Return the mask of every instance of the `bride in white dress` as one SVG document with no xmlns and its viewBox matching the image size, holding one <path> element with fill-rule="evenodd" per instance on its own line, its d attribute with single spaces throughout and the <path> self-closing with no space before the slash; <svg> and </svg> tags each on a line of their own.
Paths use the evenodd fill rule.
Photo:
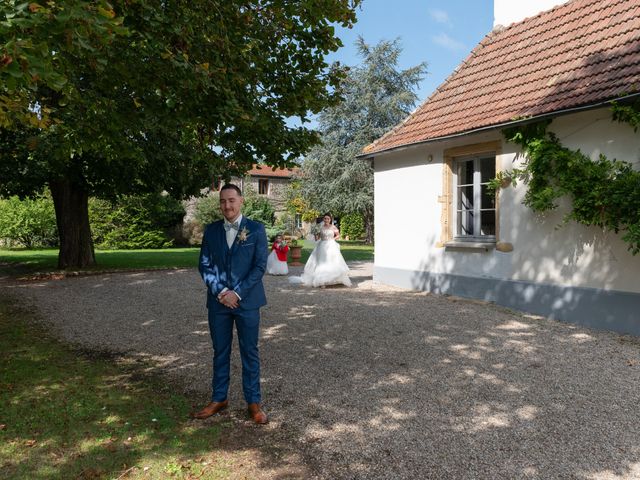
<svg viewBox="0 0 640 480">
<path fill-rule="evenodd" d="M 336 241 L 339 237 L 339 231 L 332 223 L 332 216 L 325 213 L 318 238 L 319 239 L 305 265 L 304 272 L 301 277 L 290 277 L 294 283 L 302 283 L 306 286 L 318 287 L 320 286 L 342 284 L 346 286 L 351 286 L 351 282 L 348 275 L 349 269 L 340 251 L 340 246 Z"/>
</svg>

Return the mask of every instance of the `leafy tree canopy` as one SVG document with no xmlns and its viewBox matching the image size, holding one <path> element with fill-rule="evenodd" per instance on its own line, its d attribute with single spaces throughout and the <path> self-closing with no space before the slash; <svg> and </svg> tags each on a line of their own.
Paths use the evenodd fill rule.
<svg viewBox="0 0 640 480">
<path fill-rule="evenodd" d="M 339 82 L 344 75 L 339 65 L 329 66 L 324 57 L 341 46 L 333 25 L 351 26 L 355 20 L 355 11 L 361 0 L 114 0 L 110 1 L 55 0 L 27 3 L 11 0 L 0 2 L 0 175 L 0 194 L 29 194 L 50 185 L 59 222 L 69 209 L 68 198 L 81 202 L 87 194 L 105 197 L 165 190 L 177 197 L 197 191 L 215 175 L 227 178 L 245 173 L 256 160 L 283 168 L 317 142 L 317 134 L 304 126 L 309 112 L 316 113 L 339 100 Z M 290 116 L 301 120 L 302 126 L 288 126 Z M 63 247 L 65 228 L 59 228 Z M 77 228 L 81 218 L 69 223 Z"/>
<path fill-rule="evenodd" d="M 403 120 L 413 108 L 417 100 L 414 90 L 426 72 L 425 62 L 402 71 L 398 67 L 398 61 L 402 50 L 398 41 L 383 41 L 371 48 L 360 37 L 357 42 L 359 53 L 363 60 L 360 65 L 351 69 L 342 85 L 344 101 L 323 111 L 318 119 L 322 142 L 310 151 L 303 164 L 303 191 L 311 206 L 320 211 L 331 211 L 335 213 L 360 213 L 364 216 L 368 239 L 372 241 L 373 203 L 373 171 L 369 163 L 356 159 L 363 148 Z"/>
</svg>

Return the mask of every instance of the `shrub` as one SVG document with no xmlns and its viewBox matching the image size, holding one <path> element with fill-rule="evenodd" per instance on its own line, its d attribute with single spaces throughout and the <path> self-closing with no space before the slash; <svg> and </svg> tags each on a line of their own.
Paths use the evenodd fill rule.
<svg viewBox="0 0 640 480">
<path fill-rule="evenodd" d="M 29 248 L 58 246 L 58 237 L 54 206 L 49 191 L 44 192 L 33 198 L 20 199 L 15 196 L 5 199 L 0 199 L 0 237 L 8 240 L 7 244 L 17 244 Z"/>
<path fill-rule="evenodd" d="M 127 249 L 144 248 L 164 248 L 173 245 L 172 233 L 176 226 L 181 222 L 184 215 L 184 209 L 181 203 L 168 195 L 154 194 L 124 197 L 115 202 L 110 202 L 105 200 L 91 199 L 89 205 L 89 215 L 95 245 L 100 248 Z"/>
<path fill-rule="evenodd" d="M 362 215 L 356 213 L 352 213 L 343 216 L 340 220 L 341 234 L 342 238 L 354 240 L 360 239 L 364 236 L 365 232 L 364 225 L 364 221 Z"/>
<path fill-rule="evenodd" d="M 194 218 L 202 227 L 217 220 L 222 219 L 222 214 L 220 210 L 219 196 L 219 192 L 213 192 L 205 196 L 200 197 L 196 200 L 195 207 Z"/>
<path fill-rule="evenodd" d="M 242 214 L 252 220 L 262 222 L 266 227 L 268 238 L 275 236 L 277 228 L 274 227 L 275 213 L 275 209 L 267 199 L 256 194 L 256 192 L 247 187 L 244 194 L 244 201 L 242 209 Z M 193 217 L 195 225 L 190 226 L 191 238 L 201 240 L 201 233 L 206 225 L 223 218 L 220 208 L 219 199 L 219 192 L 212 192 L 205 196 L 196 198 Z"/>
<path fill-rule="evenodd" d="M 275 210 L 272 204 L 268 200 L 267 198 L 259 196 L 252 191 L 245 189 L 244 202 L 242 210 L 244 216 L 252 220 L 262 222 L 267 227 L 274 225 L 275 215 Z"/>
<path fill-rule="evenodd" d="M 313 210 L 308 210 L 302 213 L 302 217 L 301 218 L 303 222 L 314 223 L 316 222 L 318 218 L 321 214 L 318 210 L 315 210 L 311 209 Z"/>
</svg>

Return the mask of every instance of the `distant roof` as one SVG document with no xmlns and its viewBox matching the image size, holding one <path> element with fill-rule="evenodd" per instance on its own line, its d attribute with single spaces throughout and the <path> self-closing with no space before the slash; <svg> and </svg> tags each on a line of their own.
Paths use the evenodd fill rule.
<svg viewBox="0 0 640 480">
<path fill-rule="evenodd" d="M 364 149 L 363 156 L 497 126 L 501 126 L 515 121 L 545 116 L 573 109 L 592 107 L 623 96 L 640 93 L 640 2 L 636 0 L 575 0 L 488 34 L 441 86 L 403 122 Z"/>
<path fill-rule="evenodd" d="M 295 175 L 298 174 L 300 169 L 296 167 L 284 169 L 277 169 L 273 170 L 271 166 L 256 164 L 251 170 L 246 173 L 246 176 L 259 176 L 270 177 L 287 178 L 291 178 Z"/>
</svg>

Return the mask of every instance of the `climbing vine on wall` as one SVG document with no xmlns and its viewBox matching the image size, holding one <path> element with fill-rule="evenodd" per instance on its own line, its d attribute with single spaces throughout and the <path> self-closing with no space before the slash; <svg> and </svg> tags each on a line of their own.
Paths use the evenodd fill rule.
<svg viewBox="0 0 640 480">
<path fill-rule="evenodd" d="M 559 198 L 567 196 L 571 201 L 571 207 L 565 218 L 565 222 L 572 220 L 587 226 L 597 226 L 607 231 L 620 232 L 633 255 L 640 253 L 640 173 L 628 162 L 608 159 L 602 154 L 597 160 L 593 160 L 579 150 L 572 150 L 562 145 L 557 137 L 546 129 L 550 121 L 546 121 L 508 129 L 503 132 L 507 140 L 521 146 L 527 157 L 522 167 L 501 173 L 490 183 L 494 189 L 504 186 L 510 182 L 515 186 L 519 180 L 528 185 L 523 203 L 536 212 L 544 212 L 557 208 Z M 636 130 L 640 124 L 640 104 L 615 110 L 613 119 L 630 123 Z"/>
<path fill-rule="evenodd" d="M 635 100 L 634 103 L 622 105 L 616 102 L 613 103 L 612 108 L 612 115 L 614 120 L 631 125 L 636 133 L 640 127 L 640 100 Z"/>
</svg>

